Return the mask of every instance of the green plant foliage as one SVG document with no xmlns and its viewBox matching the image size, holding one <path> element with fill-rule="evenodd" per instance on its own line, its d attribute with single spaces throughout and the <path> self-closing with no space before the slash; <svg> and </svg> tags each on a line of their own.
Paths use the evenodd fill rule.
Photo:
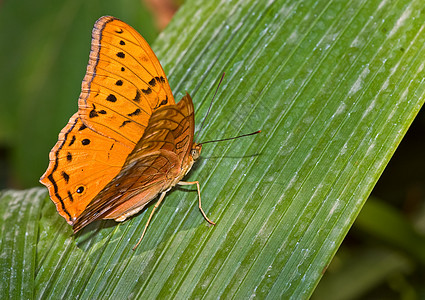
<svg viewBox="0 0 425 300">
<path fill-rule="evenodd" d="M 188 90 L 194 100 L 198 127 L 204 117 L 221 74 L 227 72 L 205 126 L 199 137 L 200 141 L 230 136 L 262 129 L 259 135 L 229 142 L 205 145 L 201 159 L 186 179 L 200 181 L 204 209 L 217 226 L 207 226 L 198 210 L 196 190 L 181 187 L 169 193 L 154 217 L 142 243 L 136 251 L 131 250 L 140 236 L 152 206 L 119 226 L 113 221 L 94 222 L 74 237 L 71 229 L 55 211 L 54 205 L 37 190 L 4 193 L 0 200 L 3 216 L 17 214 L 17 202 L 24 207 L 34 205 L 32 218 L 39 220 L 36 226 L 28 228 L 22 224 L 5 241 L 5 249 L 26 248 L 25 253 L 2 255 L 2 272 L 7 275 L 9 265 L 22 259 L 32 261 L 29 287 L 36 298 L 140 299 L 167 298 L 245 299 L 250 298 L 309 298 L 383 170 L 424 101 L 425 41 L 423 4 L 420 0 L 380 1 L 253 1 L 201 1 L 189 0 L 181 7 L 172 22 L 152 45 L 163 65 L 177 100 Z M 8 290 L 11 296 L 22 293 L 22 281 L 10 277 Z M 2 221 L 2 237 L 6 229 L 6 221 Z"/>
</svg>

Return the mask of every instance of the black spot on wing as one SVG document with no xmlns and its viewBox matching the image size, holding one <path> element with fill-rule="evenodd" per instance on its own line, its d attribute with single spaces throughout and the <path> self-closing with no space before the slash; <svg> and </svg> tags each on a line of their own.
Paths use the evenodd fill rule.
<svg viewBox="0 0 425 300">
<path fill-rule="evenodd" d="M 140 114 L 141 111 L 138 107 L 134 112 L 127 114 L 127 115 L 131 117 L 132 116 L 136 116 Z"/>
<path fill-rule="evenodd" d="M 159 83 L 165 83 L 165 78 L 162 76 L 158 77 L 157 75 L 155 78 L 155 80 Z"/>
<path fill-rule="evenodd" d="M 66 157 L 68 162 L 71 162 L 72 160 L 72 154 L 69 152 L 68 152 Z"/>
<path fill-rule="evenodd" d="M 66 172 L 62 171 L 61 174 L 67 184 L 69 182 L 69 178 L 70 178 L 68 174 Z"/>
<path fill-rule="evenodd" d="M 150 84 L 153 88 L 156 84 L 155 78 L 151 78 L 153 79 L 149 81 L 149 86 Z"/>
<path fill-rule="evenodd" d="M 83 144 L 81 145 L 87 146 L 85 145 L 89 145 L 91 141 L 89 140 L 91 139 L 83 139 L 81 143 Z"/>
<path fill-rule="evenodd" d="M 90 111 L 89 116 L 89 118 L 94 118 L 98 116 L 98 114 L 95 109 L 95 107 L 94 103 L 93 106 L 94 108 Z"/>
<path fill-rule="evenodd" d="M 149 87 L 146 89 L 142 89 L 142 92 L 147 95 L 151 94 L 152 93 L 152 89 Z"/>
<path fill-rule="evenodd" d="M 68 146 L 74 145 L 72 144 L 74 143 L 76 139 L 75 135 L 73 136 L 72 136 L 71 140 Z"/>
<path fill-rule="evenodd" d="M 125 53 L 120 51 L 121 52 L 119 52 L 115 55 L 120 58 L 125 58 Z"/>
<path fill-rule="evenodd" d="M 109 94 L 106 99 L 107 101 L 112 102 L 116 102 L 117 100 L 116 96 L 112 94 Z"/>
<path fill-rule="evenodd" d="M 120 128 L 131 122 L 130 120 L 127 120 L 123 121 L 123 122 L 120 126 Z"/>
<path fill-rule="evenodd" d="M 138 102 L 140 102 L 140 99 L 141 95 L 138 89 L 136 92 L 135 99 L 134 97 L 133 101 Z"/>
<path fill-rule="evenodd" d="M 95 104 L 92 104 L 93 108 L 90 112 L 89 115 L 90 118 L 98 117 L 98 114 L 106 114 L 106 112 L 107 111 L 103 110 L 96 111 L 96 107 Z"/>
<path fill-rule="evenodd" d="M 166 94 L 166 99 L 162 100 L 159 104 L 159 105 L 155 107 L 155 109 L 167 104 L 168 102 L 168 97 Z"/>
<path fill-rule="evenodd" d="M 74 200 L 72 195 L 70 191 L 68 191 L 68 196 L 71 202 L 73 202 L 73 200 Z"/>
</svg>

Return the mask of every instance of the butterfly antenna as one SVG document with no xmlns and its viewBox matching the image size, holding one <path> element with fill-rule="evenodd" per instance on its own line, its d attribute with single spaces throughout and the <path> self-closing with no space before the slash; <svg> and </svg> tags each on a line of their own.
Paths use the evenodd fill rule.
<svg viewBox="0 0 425 300">
<path fill-rule="evenodd" d="M 219 142 L 231 140 L 240 138 L 253 135 L 260 133 L 261 133 L 261 130 L 256 131 L 251 133 L 241 135 L 234 137 L 221 139 L 215 140 L 206 141 L 198 144 L 199 145 L 207 144 L 208 143 Z"/>
<path fill-rule="evenodd" d="M 207 112 L 201 124 L 200 128 L 197 133 L 195 140 L 196 141 L 199 135 L 202 130 L 206 120 L 209 114 L 212 107 L 213 102 L 220 86 L 222 82 L 225 75 L 225 72 L 223 72 L 223 73 L 220 80 L 216 90 L 213 97 L 211 101 Z"/>
</svg>

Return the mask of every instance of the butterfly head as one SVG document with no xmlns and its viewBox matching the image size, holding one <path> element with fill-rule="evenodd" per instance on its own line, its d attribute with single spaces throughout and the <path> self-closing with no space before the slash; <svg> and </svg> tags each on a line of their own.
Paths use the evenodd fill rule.
<svg viewBox="0 0 425 300">
<path fill-rule="evenodd" d="M 191 155 L 194 161 L 195 161 L 199 158 L 202 148 L 202 144 L 200 144 L 194 143 L 191 150 Z"/>
</svg>

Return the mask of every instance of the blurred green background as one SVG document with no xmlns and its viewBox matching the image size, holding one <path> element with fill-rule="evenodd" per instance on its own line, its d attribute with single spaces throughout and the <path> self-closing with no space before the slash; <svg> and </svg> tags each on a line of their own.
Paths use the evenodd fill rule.
<svg viewBox="0 0 425 300">
<path fill-rule="evenodd" d="M 137 29 L 149 43 L 153 41 L 159 32 L 157 18 L 161 16 L 160 11 L 139 0 L 108 1 L 63 1 L 43 0 L 38 2 L 9 0 L 0 3 L 0 59 L 1 71 L 0 128 L 0 188 L 28 188 L 40 185 L 37 180 L 48 166 L 48 153 L 55 143 L 59 133 L 73 113 L 77 111 L 77 101 L 89 54 L 92 26 L 100 16 L 110 14 L 122 19 Z M 422 109 L 394 155 L 353 227 L 324 276 L 312 298 L 319 299 L 425 299 L 424 244 L 425 220 L 425 160 L 423 155 L 425 147 L 425 117 Z"/>
</svg>

